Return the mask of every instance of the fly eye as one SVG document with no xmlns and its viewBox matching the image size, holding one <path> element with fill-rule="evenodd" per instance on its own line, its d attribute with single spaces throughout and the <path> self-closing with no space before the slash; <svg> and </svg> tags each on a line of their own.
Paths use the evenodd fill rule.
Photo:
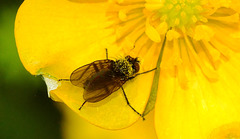
<svg viewBox="0 0 240 139">
<path fill-rule="evenodd" d="M 138 72 L 140 68 L 138 63 L 134 63 L 133 68 L 135 71 L 136 74 Z"/>
</svg>

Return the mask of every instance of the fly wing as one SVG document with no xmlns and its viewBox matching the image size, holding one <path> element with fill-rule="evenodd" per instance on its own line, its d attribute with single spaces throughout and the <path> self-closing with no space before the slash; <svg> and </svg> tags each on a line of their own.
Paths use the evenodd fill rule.
<svg viewBox="0 0 240 139">
<path fill-rule="evenodd" d="M 125 82 L 126 81 L 121 81 L 119 78 L 112 75 L 112 71 L 108 70 L 106 70 L 100 72 L 85 85 L 85 90 L 83 96 L 84 99 L 88 102 L 92 102 L 92 103 L 100 101 L 107 97 L 111 94 L 119 89 Z"/>
<path fill-rule="evenodd" d="M 71 77 L 70 75 L 70 80 L 72 84 L 79 87 L 83 87 L 85 82 L 95 74 L 102 70 L 107 69 L 110 65 L 112 61 L 113 60 L 104 59 L 106 60 L 101 60 L 95 61 L 91 63 L 78 68 L 72 72 Z"/>
</svg>

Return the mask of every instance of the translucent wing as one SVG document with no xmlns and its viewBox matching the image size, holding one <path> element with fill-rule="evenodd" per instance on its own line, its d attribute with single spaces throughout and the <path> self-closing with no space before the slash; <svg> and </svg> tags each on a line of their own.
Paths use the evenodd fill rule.
<svg viewBox="0 0 240 139">
<path fill-rule="evenodd" d="M 85 82 L 94 75 L 100 71 L 106 69 L 108 69 L 111 64 L 112 60 L 104 59 L 106 60 L 101 60 L 95 61 L 91 63 L 78 68 L 72 72 L 71 77 L 70 75 L 70 80 L 72 84 L 79 87 L 83 87 Z"/>
<path fill-rule="evenodd" d="M 120 78 L 113 76 L 112 71 L 110 70 L 102 70 L 94 76 L 89 80 L 86 83 L 84 87 L 85 89 L 83 96 L 84 99 L 88 102 L 92 102 L 92 103 L 100 101 L 107 97 L 111 94 L 119 89 L 126 81 L 120 80 Z"/>
</svg>

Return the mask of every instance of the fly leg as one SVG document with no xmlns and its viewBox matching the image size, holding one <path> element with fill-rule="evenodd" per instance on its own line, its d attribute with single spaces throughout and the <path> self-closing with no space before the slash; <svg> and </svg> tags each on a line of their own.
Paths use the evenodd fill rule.
<svg viewBox="0 0 240 139">
<path fill-rule="evenodd" d="M 70 79 L 60 79 L 57 81 L 70 81 Z"/>
<path fill-rule="evenodd" d="M 125 92 L 122 86 L 121 87 L 121 88 L 123 92 L 125 98 L 127 102 L 127 105 L 135 112 L 140 116 L 141 116 L 143 120 L 145 120 L 144 116 L 138 112 L 138 111 L 133 108 L 129 102 Z"/>
<path fill-rule="evenodd" d="M 136 77 L 138 75 L 145 74 L 152 71 L 156 70 L 158 68 L 155 68 L 141 73 L 136 74 L 134 77 Z"/>
<path fill-rule="evenodd" d="M 79 110 L 81 110 L 81 109 L 87 101 L 84 101 L 82 105 L 80 106 Z"/>
<path fill-rule="evenodd" d="M 106 48 L 105 47 L 106 51 L 106 58 L 108 61 L 108 49 Z"/>
<path fill-rule="evenodd" d="M 158 68 L 155 68 L 141 73 L 139 73 L 132 77 L 129 77 L 128 80 L 130 80 L 134 78 L 139 75 L 148 73 L 149 72 L 156 70 Z"/>
</svg>

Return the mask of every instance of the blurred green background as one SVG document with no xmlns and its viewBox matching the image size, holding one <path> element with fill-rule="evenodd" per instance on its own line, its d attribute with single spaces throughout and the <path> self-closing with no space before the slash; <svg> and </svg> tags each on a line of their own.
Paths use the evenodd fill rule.
<svg viewBox="0 0 240 139">
<path fill-rule="evenodd" d="M 61 129 L 60 125 L 62 120 L 62 116 L 52 100 L 48 98 L 47 93 L 46 85 L 40 77 L 35 77 L 31 75 L 24 68 L 20 61 L 15 43 L 14 34 L 14 22 L 18 7 L 19 7 L 23 0 L 1 0 L 0 3 L 0 78 L 1 76 L 0 83 L 0 139 L 61 139 Z"/>
</svg>

